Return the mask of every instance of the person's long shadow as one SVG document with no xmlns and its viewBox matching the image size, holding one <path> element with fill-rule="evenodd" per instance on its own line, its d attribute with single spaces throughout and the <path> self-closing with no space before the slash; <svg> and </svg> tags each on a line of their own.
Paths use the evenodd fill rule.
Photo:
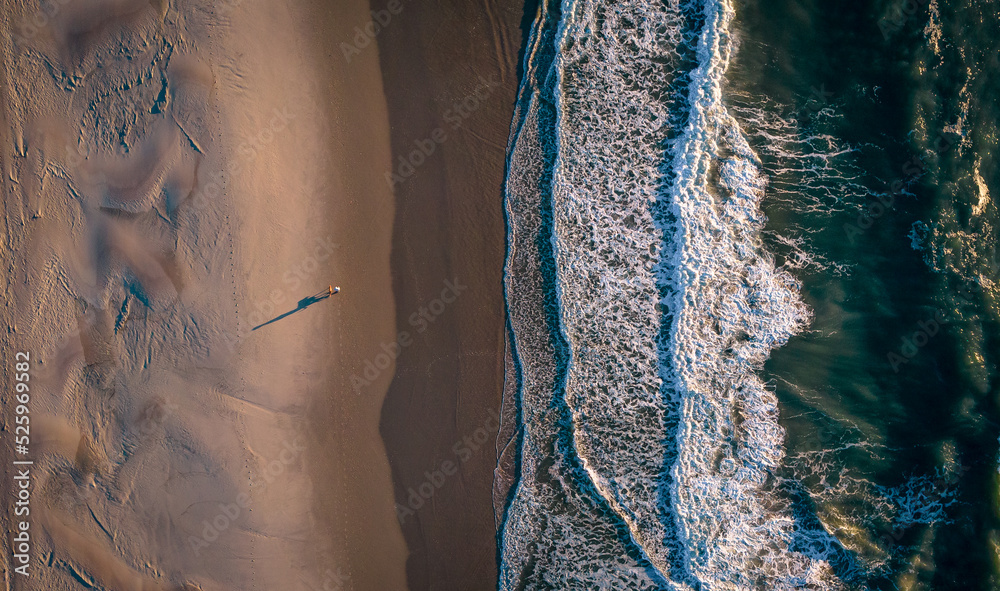
<svg viewBox="0 0 1000 591">
<path fill-rule="evenodd" d="M 322 295 L 315 295 L 304 298 L 298 302 L 297 307 L 255 327 L 251 330 L 255 331 L 263 327 L 278 321 L 300 311 L 301 311 L 314 304 L 330 297 L 330 295 L 324 292 Z"/>
</svg>

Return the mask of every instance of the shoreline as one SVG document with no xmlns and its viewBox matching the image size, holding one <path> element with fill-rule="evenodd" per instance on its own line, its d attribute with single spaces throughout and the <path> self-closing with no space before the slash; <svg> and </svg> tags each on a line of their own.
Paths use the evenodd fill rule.
<svg viewBox="0 0 1000 591">
<path fill-rule="evenodd" d="M 449 3 L 433 5 L 408 4 L 377 35 L 392 132 L 392 167 L 384 171 L 385 183 L 393 186 L 397 204 L 393 234 L 392 267 L 397 327 L 411 333 L 412 343 L 399 349 L 394 377 L 383 405 L 380 428 L 390 461 L 400 524 L 410 553 L 406 570 L 411 591 L 461 588 L 494 589 L 498 581 L 493 485 L 504 375 L 505 323 L 502 284 L 506 229 L 504 223 L 502 189 L 507 143 L 516 88 L 523 4 L 509 2 Z M 464 287 L 451 303 L 442 295 L 448 284 Z M 375 1 L 371 10 L 387 10 L 390 3 Z"/>
</svg>

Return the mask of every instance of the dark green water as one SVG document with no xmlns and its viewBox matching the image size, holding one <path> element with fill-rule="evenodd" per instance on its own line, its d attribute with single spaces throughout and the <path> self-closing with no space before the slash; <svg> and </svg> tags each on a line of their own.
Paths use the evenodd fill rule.
<svg viewBox="0 0 1000 591">
<path fill-rule="evenodd" d="M 782 421 L 786 431 L 788 494 L 799 515 L 816 515 L 843 546 L 841 570 L 854 585 L 880 589 L 1000 589 L 1000 521 L 998 517 L 998 361 L 1000 329 L 997 282 L 997 141 L 1000 22 L 997 2 L 811 2 L 770 0 L 737 4 L 740 47 L 729 75 L 729 102 L 764 165 L 771 184 L 764 205 L 769 221 L 765 246 L 803 282 L 803 296 L 816 315 L 810 329 L 773 353 L 766 374 L 782 402 Z"/>
</svg>

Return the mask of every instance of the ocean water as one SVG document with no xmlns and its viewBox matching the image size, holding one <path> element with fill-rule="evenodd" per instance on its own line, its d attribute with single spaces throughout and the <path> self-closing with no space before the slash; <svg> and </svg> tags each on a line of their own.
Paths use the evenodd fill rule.
<svg viewBox="0 0 1000 591">
<path fill-rule="evenodd" d="M 511 128 L 505 196 L 509 236 L 505 283 L 517 400 L 518 474 L 502 513 L 500 589 L 1000 589 L 998 347 L 996 122 L 1000 23 L 995 2 L 873 2 L 542 0 L 526 45 L 522 83 Z"/>
</svg>

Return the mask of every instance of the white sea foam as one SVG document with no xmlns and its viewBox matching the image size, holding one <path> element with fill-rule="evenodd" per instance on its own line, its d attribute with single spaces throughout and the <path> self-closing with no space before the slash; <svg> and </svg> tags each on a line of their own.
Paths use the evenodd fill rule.
<svg viewBox="0 0 1000 591">
<path fill-rule="evenodd" d="M 765 219 L 759 206 L 767 185 L 759 160 L 723 102 L 722 83 L 733 49 L 730 27 L 734 14 L 729 1 L 706 0 L 702 14 L 693 14 L 678 2 L 570 0 L 563 2 L 551 70 L 528 73 L 531 101 L 521 100 L 523 124 L 513 133 L 507 191 L 511 230 L 507 272 L 508 300 L 522 374 L 521 402 L 525 431 L 520 479 L 504 527 L 500 587 L 726 589 L 835 589 L 842 586 L 830 564 L 838 544 L 823 528 L 804 526 L 774 498 L 774 471 L 782 464 L 784 432 L 778 423 L 777 400 L 755 374 L 773 351 L 810 320 L 794 277 L 776 266 L 760 240 Z M 539 289 L 538 270 L 521 259 L 538 245 L 517 233 L 539 231 L 530 206 L 548 186 L 552 201 L 552 239 L 559 310 L 558 329 L 568 351 L 563 383 L 558 364 L 543 358 L 554 353 L 530 322 L 530 300 L 518 288 Z M 682 87 L 677 76 L 691 23 L 699 23 L 695 66 Z M 551 88 L 555 138 L 545 140 L 539 108 Z M 520 166 L 548 175 L 540 150 L 555 151 L 548 183 L 530 182 Z M 569 422 L 550 419 L 564 403 Z M 563 428 L 570 432 L 566 440 L 545 433 Z"/>
<path fill-rule="evenodd" d="M 675 60 L 680 38 L 681 11 L 675 3 L 655 7 L 643 0 L 612 3 L 579 1 L 565 4 L 556 60 L 557 158 L 553 175 L 554 235 L 562 326 L 571 354 L 565 386 L 565 399 L 572 412 L 574 446 L 592 485 L 627 526 L 632 540 L 665 580 L 670 580 L 673 527 L 662 509 L 669 506 L 669 477 L 664 445 L 673 435 L 659 377 L 660 290 L 656 266 L 663 253 L 663 231 L 654 220 L 653 204 L 663 187 L 664 139 L 671 119 L 670 103 L 655 97 L 671 84 L 671 73 L 656 65 Z"/>
<path fill-rule="evenodd" d="M 669 364 L 676 378 L 673 387 L 683 400 L 682 427 L 678 432 L 679 458 L 673 469 L 673 506 L 689 575 L 711 589 L 745 589 L 764 584 L 771 588 L 834 587 L 837 583 L 825 556 L 807 556 L 789 548 L 806 546 L 799 537 L 826 534 L 798 529 L 790 514 L 769 510 L 769 478 L 783 458 L 783 431 L 778 424 L 777 400 L 755 374 L 772 351 L 805 325 L 810 315 L 799 299 L 797 282 L 785 272 L 776 269 L 770 256 L 762 248 L 759 235 L 764 220 L 759 208 L 766 182 L 736 120 L 724 108 L 721 83 L 733 49 L 728 31 L 734 14 L 728 2 L 706 4 L 706 24 L 699 46 L 699 66 L 692 75 L 689 120 L 681 141 L 674 146 L 673 169 L 677 178 L 668 196 L 678 218 L 680 239 L 675 257 L 663 265 L 675 294 Z M 721 182 L 712 182 L 717 166 Z"/>
<path fill-rule="evenodd" d="M 551 201 L 547 190 L 555 150 L 553 132 L 555 117 L 552 101 L 552 60 L 558 17 L 550 11 L 553 3 L 544 3 L 526 52 L 525 76 L 514 119 L 509 152 L 509 168 L 506 182 L 509 248 L 505 274 L 507 301 L 518 364 L 520 412 L 523 430 L 518 479 L 512 500 L 505 513 L 501 543 L 500 589 L 663 589 L 667 582 L 638 555 L 635 546 L 621 536 L 619 524 L 609 518 L 602 498 L 588 484 L 565 432 L 566 407 L 555 396 L 564 363 L 562 346 L 557 342 L 545 282 L 552 278 L 552 264 L 545 240 L 551 233 L 544 210 Z"/>
</svg>

